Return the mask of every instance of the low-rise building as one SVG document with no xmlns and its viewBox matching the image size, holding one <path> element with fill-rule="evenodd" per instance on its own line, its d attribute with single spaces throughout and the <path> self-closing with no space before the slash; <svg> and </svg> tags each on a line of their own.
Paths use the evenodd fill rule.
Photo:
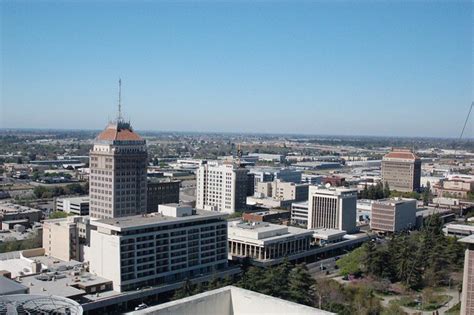
<svg viewBox="0 0 474 315">
<path fill-rule="evenodd" d="M 149 178 L 147 188 L 147 213 L 156 212 L 158 209 L 158 205 L 162 204 L 175 203 L 179 203 L 180 181 L 172 180 L 161 180 L 154 178 Z"/>
<path fill-rule="evenodd" d="M 302 178 L 302 172 L 298 170 L 287 168 L 263 167 L 259 168 L 254 168 L 250 169 L 249 173 L 253 174 L 254 182 L 254 188 L 256 193 L 258 183 L 267 182 L 271 182 L 275 180 L 280 180 L 278 181 L 285 182 L 300 183 Z"/>
<path fill-rule="evenodd" d="M 343 241 L 344 237 L 347 233 L 344 231 L 332 229 L 314 229 L 313 232 L 313 237 L 315 244 L 316 244 L 320 246 L 325 246 L 332 243 L 335 243 Z"/>
<path fill-rule="evenodd" d="M 0 203 L 0 222 L 5 221 L 10 221 L 27 219 L 29 226 L 32 226 L 35 222 L 39 222 L 43 217 L 43 213 L 41 210 L 23 206 L 7 202 L 5 203 Z"/>
<path fill-rule="evenodd" d="M 274 162 L 280 163 L 284 161 L 286 156 L 278 154 L 257 153 L 250 153 L 249 152 L 248 157 L 257 157 L 259 161 Z M 244 155 L 243 159 L 247 158 Z"/>
<path fill-rule="evenodd" d="M 246 200 L 247 206 L 253 209 L 263 209 L 261 210 L 268 209 L 276 208 L 281 209 L 290 209 L 291 205 L 293 202 L 293 200 L 278 200 L 270 197 L 266 197 L 260 198 L 262 197 L 249 196 Z"/>
<path fill-rule="evenodd" d="M 308 199 L 308 192 L 309 184 L 301 184 L 290 182 L 284 182 L 280 180 L 276 180 L 271 182 L 258 182 L 256 189 L 256 195 L 260 197 L 271 197 L 277 200 L 283 200 L 302 201 Z"/>
<path fill-rule="evenodd" d="M 310 248 L 313 231 L 289 226 L 276 225 L 265 222 L 250 222 L 232 221 L 228 223 L 228 241 L 229 259 L 238 259 L 248 257 L 253 261 L 265 262 L 285 257 L 300 252 L 304 252 Z"/>
<path fill-rule="evenodd" d="M 323 178 L 322 183 L 325 184 L 329 184 L 332 186 L 337 187 L 344 186 L 344 185 L 346 181 L 345 177 L 343 177 L 335 175 L 330 175 L 332 176 L 327 176 Z"/>
<path fill-rule="evenodd" d="M 301 176 L 301 182 L 315 185 L 322 184 L 324 176 L 323 175 L 311 174 L 307 174 L 303 173 Z"/>
<path fill-rule="evenodd" d="M 64 212 L 82 216 L 89 215 L 89 196 L 81 196 L 77 197 L 60 198 L 56 199 L 56 210 Z"/>
<path fill-rule="evenodd" d="M 417 211 L 415 199 L 395 198 L 390 198 L 373 201 L 372 205 L 372 212 L 370 224 L 373 231 L 382 232 L 394 233 L 415 228 L 416 224 L 416 213 Z"/>
<path fill-rule="evenodd" d="M 302 202 L 292 203 L 291 206 L 291 221 L 294 225 L 295 224 L 305 227 L 306 229 L 308 225 L 308 201 L 304 201 Z"/>
<path fill-rule="evenodd" d="M 444 234 L 447 236 L 454 236 L 459 238 L 469 236 L 473 234 L 474 234 L 474 225 L 464 224 L 459 224 L 451 223 L 446 225 L 443 229 Z"/>
<path fill-rule="evenodd" d="M 440 182 L 433 187 L 435 194 L 442 197 L 467 198 L 468 194 L 474 192 L 474 176 L 466 175 L 453 175 L 444 180 L 445 181 Z"/>
<path fill-rule="evenodd" d="M 242 215 L 242 219 L 245 221 L 256 222 L 276 222 L 288 220 L 290 217 L 290 212 L 286 210 L 279 210 L 273 209 L 273 210 L 254 212 L 247 212 Z"/>
<path fill-rule="evenodd" d="M 357 202 L 357 221 L 360 222 L 365 222 L 370 221 L 372 212 L 372 205 L 374 201 L 375 200 L 365 199 L 358 199 Z"/>
</svg>

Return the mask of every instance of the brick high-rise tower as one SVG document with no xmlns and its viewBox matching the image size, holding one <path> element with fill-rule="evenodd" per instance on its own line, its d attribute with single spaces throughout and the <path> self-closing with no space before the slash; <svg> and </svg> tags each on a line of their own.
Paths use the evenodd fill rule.
<svg viewBox="0 0 474 315">
<path fill-rule="evenodd" d="M 90 186 L 89 190 L 90 200 L 90 216 L 97 218 L 113 218 L 146 213 L 147 191 L 147 150 L 145 140 L 132 130 L 132 126 L 122 118 L 121 111 L 120 91 L 119 93 L 119 113 L 116 121 L 109 123 L 105 130 L 98 135 L 90 152 Z"/>
</svg>

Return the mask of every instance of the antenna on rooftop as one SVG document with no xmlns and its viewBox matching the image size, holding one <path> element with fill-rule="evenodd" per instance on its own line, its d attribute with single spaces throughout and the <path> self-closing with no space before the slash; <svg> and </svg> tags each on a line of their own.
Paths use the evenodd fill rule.
<svg viewBox="0 0 474 315">
<path fill-rule="evenodd" d="M 119 90 L 118 107 L 118 115 L 117 120 L 120 121 L 122 120 L 121 103 L 121 78 L 119 78 Z"/>
</svg>

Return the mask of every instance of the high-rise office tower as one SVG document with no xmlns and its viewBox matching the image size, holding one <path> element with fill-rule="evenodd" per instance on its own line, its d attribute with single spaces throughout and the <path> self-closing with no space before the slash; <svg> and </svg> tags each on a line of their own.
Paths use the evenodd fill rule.
<svg viewBox="0 0 474 315">
<path fill-rule="evenodd" d="M 356 223 L 357 190 L 345 188 L 337 187 L 309 186 L 308 214 L 308 228 L 311 229 L 323 228 L 343 230 L 349 233 L 357 232 Z"/>
<path fill-rule="evenodd" d="M 119 111 L 116 121 L 109 123 L 105 130 L 98 135 L 90 152 L 90 187 L 89 191 L 90 199 L 90 216 L 97 218 L 113 218 L 146 213 L 147 207 L 147 150 L 145 140 L 133 131 L 131 124 L 123 119 L 121 113 L 120 80 L 119 82 Z"/>
<path fill-rule="evenodd" d="M 246 207 L 247 185 L 248 178 L 247 173 L 248 171 L 237 163 L 231 162 L 226 162 L 220 163 L 216 161 L 203 161 L 196 173 L 196 179 L 197 183 L 196 192 L 196 208 L 200 209 L 231 213 L 237 210 L 244 210 Z"/>
<path fill-rule="evenodd" d="M 394 190 L 404 192 L 418 191 L 420 189 L 421 167 L 421 159 L 408 149 L 394 149 L 382 158 L 382 179 L 384 183 L 387 182 L 391 190 Z"/>
</svg>

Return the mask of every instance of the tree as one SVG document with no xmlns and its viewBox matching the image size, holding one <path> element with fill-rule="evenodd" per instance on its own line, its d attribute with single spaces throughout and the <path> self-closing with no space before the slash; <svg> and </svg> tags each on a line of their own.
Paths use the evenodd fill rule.
<svg viewBox="0 0 474 315">
<path fill-rule="evenodd" d="M 361 268 L 365 254 L 364 247 L 359 247 L 351 252 L 340 259 L 336 263 L 339 268 L 340 272 L 343 276 L 354 274 L 356 275 L 362 272 Z"/>
<path fill-rule="evenodd" d="M 278 297 L 284 299 L 288 299 L 290 294 L 289 295 L 288 288 L 289 274 L 291 271 L 293 266 L 289 262 L 286 257 L 281 264 L 271 269 L 265 273 L 266 290 L 262 292 L 262 293 Z"/>
<path fill-rule="evenodd" d="M 364 188 L 361 193 L 360 195 L 360 199 L 367 199 L 368 197 L 368 190 L 367 183 L 365 183 Z"/>
<path fill-rule="evenodd" d="M 398 305 L 393 303 L 390 303 L 388 307 L 382 311 L 381 315 L 406 315 L 406 311 L 405 313 L 402 308 Z"/>
<path fill-rule="evenodd" d="M 174 295 L 172 299 L 175 300 L 190 296 L 193 292 L 194 291 L 194 287 L 188 278 L 187 278 L 184 283 L 182 287 L 180 289 L 176 290 Z"/>
<path fill-rule="evenodd" d="M 43 195 L 49 190 L 46 187 L 42 186 L 38 186 L 33 189 L 33 192 L 37 199 L 38 198 L 44 198 Z"/>
<path fill-rule="evenodd" d="M 385 181 L 383 191 L 384 198 L 386 198 L 390 197 L 390 189 L 389 185 L 387 181 Z"/>
<path fill-rule="evenodd" d="M 314 289 L 313 291 L 314 280 L 309 273 L 308 270 L 304 264 L 300 264 L 302 265 L 298 265 L 291 270 L 288 276 L 288 288 L 289 298 L 293 301 L 297 303 L 308 305 L 313 305 L 313 299 Z"/>
<path fill-rule="evenodd" d="M 54 219 L 65 218 L 70 215 L 69 214 L 65 212 L 61 211 L 56 211 L 52 212 L 49 216 L 49 219 Z"/>
<path fill-rule="evenodd" d="M 425 188 L 424 187 L 423 194 L 423 202 L 425 206 L 429 204 L 432 200 L 432 196 L 431 191 L 430 182 L 428 181 Z"/>
</svg>

